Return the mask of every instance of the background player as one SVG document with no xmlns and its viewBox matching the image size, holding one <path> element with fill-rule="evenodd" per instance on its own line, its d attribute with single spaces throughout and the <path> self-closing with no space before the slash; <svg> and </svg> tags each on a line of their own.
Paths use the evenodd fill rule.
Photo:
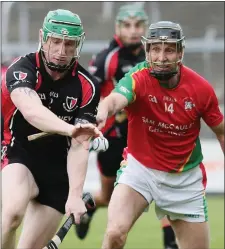
<svg viewBox="0 0 225 249">
<path fill-rule="evenodd" d="M 115 24 L 115 34 L 107 49 L 94 56 L 90 64 L 89 71 L 98 79 L 101 90 L 101 99 L 104 99 L 112 90 L 120 79 L 136 64 L 145 60 L 145 54 L 143 46 L 141 42 L 141 36 L 145 34 L 148 22 L 148 18 L 144 10 L 135 3 L 121 6 L 116 17 Z M 108 119 L 106 125 L 102 131 L 104 133 L 116 123 L 114 129 L 106 136 L 109 142 L 109 149 L 105 152 L 100 152 L 98 155 L 98 165 L 100 173 L 101 185 L 101 189 L 94 197 L 97 207 L 103 207 L 108 205 L 113 189 L 116 178 L 116 173 L 120 166 L 120 162 L 122 161 L 122 153 L 127 144 L 127 121 L 126 114 L 123 112 L 115 115 Z M 166 217 L 162 222 L 164 242 L 164 247 L 177 248 L 174 233 Z M 80 224 L 76 228 L 77 234 L 80 239 L 84 239 L 86 237 L 92 217 L 95 211 L 96 210 L 89 212 Z"/>
<path fill-rule="evenodd" d="M 95 116 L 100 97 L 98 83 L 78 62 L 85 35 L 81 21 L 78 15 L 66 10 L 57 9 L 48 13 L 44 20 L 42 28 L 39 33 L 40 45 L 39 51 L 16 59 L 7 70 L 6 79 L 2 84 L 2 110 L 4 121 L 4 139 L 2 146 L 2 248 L 7 249 L 15 248 L 15 233 L 20 224 L 26 212 L 21 236 L 19 241 L 18 248 L 43 248 L 55 233 L 64 213 L 73 213 L 76 223 L 80 223 L 80 216 L 84 214 L 86 210 L 82 197 L 83 188 L 87 167 L 89 140 L 94 135 L 102 135 L 95 125 Z M 53 134 L 51 135 L 28 143 L 27 136 L 43 131 Z"/>
<path fill-rule="evenodd" d="M 114 91 L 99 104 L 97 119 L 100 128 L 104 125 L 108 117 L 126 107 L 128 114 L 128 154 L 126 163 L 118 172 L 117 183 L 112 195 L 108 209 L 108 222 L 102 248 L 107 249 L 124 247 L 128 233 L 137 219 L 154 199 L 157 218 L 168 216 L 176 235 L 180 249 L 189 248 L 209 248 L 209 236 L 207 206 L 205 194 L 206 182 L 206 172 L 202 163 L 203 159 L 199 137 L 201 117 L 216 135 L 224 152 L 224 119 L 218 105 L 218 100 L 212 87 L 205 79 L 189 68 L 182 64 L 184 52 L 184 37 L 180 25 L 169 21 L 163 21 L 150 25 L 147 38 L 143 37 L 147 61 L 139 64 L 128 72 L 116 86 Z"/>
</svg>

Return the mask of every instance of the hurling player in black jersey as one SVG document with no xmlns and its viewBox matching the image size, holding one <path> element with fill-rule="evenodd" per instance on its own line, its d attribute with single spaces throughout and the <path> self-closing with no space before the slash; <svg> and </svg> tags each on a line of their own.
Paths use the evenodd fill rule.
<svg viewBox="0 0 225 249">
<path fill-rule="evenodd" d="M 44 20 L 42 29 L 40 30 L 39 37 L 40 44 L 38 52 L 28 54 L 15 60 L 8 68 L 5 80 L 2 84 L 2 112 L 4 120 L 4 139 L 2 143 L 2 249 L 15 248 L 15 233 L 25 215 L 23 227 L 17 248 L 43 248 L 53 236 L 64 214 L 73 214 L 76 223 L 80 223 L 80 218 L 86 211 L 82 197 L 83 187 L 87 169 L 89 140 L 94 136 L 102 136 L 101 132 L 96 128 L 96 112 L 100 97 L 99 84 L 77 61 L 81 50 L 85 35 L 81 21 L 78 15 L 66 10 L 59 9 L 48 13 Z M 28 141 L 28 136 L 42 131 L 52 134 L 32 141 Z"/>
<path fill-rule="evenodd" d="M 148 18 L 144 10 L 135 3 L 122 6 L 121 7 L 116 17 L 115 30 L 115 35 L 108 47 L 96 55 L 94 55 L 90 63 L 89 70 L 99 81 L 102 99 L 106 97 L 113 89 L 116 83 L 133 67 L 137 64 L 145 60 L 145 52 L 141 42 L 141 36 L 145 33 L 148 22 Z M 114 187 L 114 183 L 116 179 L 117 170 L 120 168 L 120 164 L 123 159 L 122 156 L 123 150 L 127 145 L 127 121 L 125 113 L 118 113 L 117 115 L 108 119 L 105 126 L 102 130 L 103 133 L 109 129 L 112 131 L 106 136 L 109 142 L 109 149 L 105 152 L 100 152 L 98 155 L 98 166 L 101 178 L 101 188 L 99 192 L 95 194 L 94 198 L 96 203 L 96 207 L 103 207 L 108 205 Z M 161 222 L 163 233 L 164 248 L 176 249 L 177 247 L 174 233 L 167 218 L 163 218 Z M 90 222 L 95 211 L 95 210 L 87 212 L 86 216 L 76 228 L 77 234 L 80 239 L 84 239 L 86 237 L 89 227 Z M 114 129 L 110 129 L 114 123 Z"/>
</svg>

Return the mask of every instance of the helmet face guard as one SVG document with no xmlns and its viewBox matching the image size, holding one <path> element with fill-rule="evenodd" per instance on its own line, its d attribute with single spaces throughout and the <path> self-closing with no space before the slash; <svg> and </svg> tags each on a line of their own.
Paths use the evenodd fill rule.
<svg viewBox="0 0 225 249">
<path fill-rule="evenodd" d="M 81 51 L 85 37 L 85 35 L 81 21 L 78 15 L 72 13 L 72 12 L 64 10 L 58 10 L 54 11 L 50 11 L 47 15 L 44 21 L 42 30 L 42 34 L 43 38 L 40 42 L 40 47 L 42 54 L 44 58 L 44 62 L 49 69 L 53 71 L 63 72 L 71 68 L 77 59 L 79 59 Z M 74 41 L 74 53 L 69 56 L 65 55 L 62 55 L 62 50 L 64 45 L 63 45 L 65 41 Z M 70 59 L 70 62 L 64 65 L 59 65 L 54 63 L 50 61 L 51 56 L 55 56 L 59 55 L 62 59 L 64 56 L 66 60 Z M 55 53 L 51 51 L 54 46 L 52 40 L 54 38 L 63 40 L 60 43 L 61 49 Z M 44 49 L 42 44 L 47 43 L 49 39 L 49 45 L 48 49 Z"/>
<path fill-rule="evenodd" d="M 182 62 L 183 56 L 183 51 L 185 46 L 184 41 L 184 37 L 180 26 L 181 25 L 170 22 L 159 22 L 155 24 L 152 24 L 149 28 L 149 30 L 147 38 L 146 37 L 142 37 L 142 42 L 144 46 L 146 55 L 146 59 L 147 61 L 150 65 L 150 73 L 151 75 L 159 80 L 168 80 L 178 73 L 178 65 Z M 175 44 L 176 46 L 176 51 L 177 57 L 175 61 L 171 62 L 155 62 L 152 60 L 151 53 L 149 53 L 150 49 L 153 44 L 162 44 L 162 50 L 164 51 L 165 42 L 167 44 Z M 171 70 L 170 71 L 166 70 L 157 70 L 158 65 L 162 67 L 165 66 L 171 66 Z M 180 53 L 182 53 L 181 59 L 178 55 Z"/>
</svg>

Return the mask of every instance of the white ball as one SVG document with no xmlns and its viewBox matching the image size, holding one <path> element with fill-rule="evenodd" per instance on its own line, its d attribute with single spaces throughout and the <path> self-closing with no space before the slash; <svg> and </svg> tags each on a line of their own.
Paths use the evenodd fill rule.
<svg viewBox="0 0 225 249">
<path fill-rule="evenodd" d="M 108 149 L 109 145 L 108 140 L 105 138 L 98 137 L 94 139 L 92 143 L 92 147 L 94 151 L 106 151 Z"/>
</svg>

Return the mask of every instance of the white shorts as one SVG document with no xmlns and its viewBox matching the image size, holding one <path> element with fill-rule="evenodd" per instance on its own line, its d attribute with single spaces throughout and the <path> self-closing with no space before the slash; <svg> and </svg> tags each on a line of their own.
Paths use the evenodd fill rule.
<svg viewBox="0 0 225 249">
<path fill-rule="evenodd" d="M 130 154 L 129 154 L 125 165 L 120 168 L 117 173 L 117 179 L 115 185 L 122 183 L 129 186 L 141 194 L 147 200 L 150 205 L 152 201 L 155 201 L 155 209 L 157 217 L 160 219 L 167 215 L 172 220 L 177 220 L 175 219 L 184 220 L 190 222 L 204 222 L 208 220 L 206 199 L 205 194 L 206 176 L 203 164 L 200 165 L 188 171 L 179 173 L 170 173 L 145 167 Z"/>
</svg>

